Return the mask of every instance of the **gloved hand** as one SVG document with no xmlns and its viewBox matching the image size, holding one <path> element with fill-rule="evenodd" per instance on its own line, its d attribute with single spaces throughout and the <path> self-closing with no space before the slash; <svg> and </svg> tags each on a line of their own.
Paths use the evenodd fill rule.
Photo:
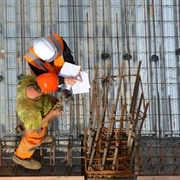
<svg viewBox="0 0 180 180">
<path fill-rule="evenodd" d="M 58 116 L 62 114 L 63 110 L 63 106 L 64 107 L 62 103 L 60 102 L 59 102 L 54 105 L 54 106 L 46 116 L 48 116 L 48 119 L 53 119 L 53 118 Z"/>
<path fill-rule="evenodd" d="M 21 124 L 20 124 L 15 128 L 16 132 L 16 133 L 21 134 L 25 133 L 24 132 L 24 128 L 25 130 L 24 125 L 22 122 Z"/>
<path fill-rule="evenodd" d="M 64 107 L 64 106 L 61 102 L 57 102 L 53 108 L 53 110 L 57 110 L 62 111 Z"/>
<path fill-rule="evenodd" d="M 70 90 L 66 89 L 62 89 L 60 92 L 62 96 L 62 97 L 65 101 L 69 100 L 72 96 L 72 94 Z"/>
<path fill-rule="evenodd" d="M 63 99 L 63 100 L 67 101 L 66 102 L 73 97 L 72 94 L 71 90 L 71 86 L 66 84 L 64 84 L 59 87 L 58 85 L 59 89 L 58 87 L 58 93 L 59 91 L 61 95 Z"/>
</svg>

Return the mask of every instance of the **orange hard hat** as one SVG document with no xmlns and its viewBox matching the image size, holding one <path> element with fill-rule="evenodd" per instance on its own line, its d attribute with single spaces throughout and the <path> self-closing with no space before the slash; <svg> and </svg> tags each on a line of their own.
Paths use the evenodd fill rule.
<svg viewBox="0 0 180 180">
<path fill-rule="evenodd" d="M 50 73 L 44 73 L 46 74 L 39 75 L 36 79 L 37 82 L 42 92 L 46 94 L 51 92 L 55 92 L 58 88 L 58 82 L 59 84 L 58 76 L 56 74 Z"/>
</svg>

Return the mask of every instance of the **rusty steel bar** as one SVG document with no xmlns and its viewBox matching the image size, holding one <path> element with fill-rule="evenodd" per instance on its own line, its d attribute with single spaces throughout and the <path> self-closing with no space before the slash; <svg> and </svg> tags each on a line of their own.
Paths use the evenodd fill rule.
<svg viewBox="0 0 180 180">
<path fill-rule="evenodd" d="M 107 152 L 109 148 L 109 145 L 110 141 L 109 143 L 110 137 L 111 135 L 112 137 L 111 131 L 112 123 L 111 118 L 112 120 L 115 109 L 115 104 L 112 104 L 112 109 L 111 116 L 109 120 L 109 125 L 108 130 L 106 136 L 106 141 L 104 149 L 103 158 L 102 159 L 101 170 L 103 170 L 105 165 L 106 160 Z"/>
<path fill-rule="evenodd" d="M 174 163 L 175 165 L 173 174 L 175 174 L 175 172 L 179 166 L 178 163 L 178 149 L 179 149 L 176 142 L 175 141 L 174 147 L 175 151 L 174 149 Z"/>
<path fill-rule="evenodd" d="M 118 130 L 118 132 L 116 140 L 116 145 L 115 149 L 114 156 L 112 164 L 112 170 L 115 170 L 115 166 L 117 162 L 118 157 L 119 147 L 121 140 L 120 136 L 121 136 L 122 123 L 120 122 Z M 121 111 L 121 115 L 120 119 L 123 120 L 124 114 L 126 110 L 126 104 L 123 104 Z"/>
<path fill-rule="evenodd" d="M 102 109 L 101 117 L 100 118 L 98 127 L 95 138 L 94 143 L 93 145 L 91 154 L 89 163 L 88 168 L 88 170 L 90 170 L 93 160 L 97 146 L 99 137 L 100 136 L 103 124 L 101 123 L 103 122 L 106 110 L 106 106 L 105 105 Z"/>
<path fill-rule="evenodd" d="M 130 113 L 132 113 L 132 116 L 134 111 L 136 105 L 138 93 L 139 87 L 139 83 L 140 79 L 141 79 L 139 74 L 140 72 L 141 65 L 142 61 L 139 61 L 137 72 L 136 77 L 134 89 L 132 99 L 130 110 Z M 133 116 L 131 117 L 133 118 Z"/>
<path fill-rule="evenodd" d="M 123 80 L 122 78 L 123 82 L 123 91 L 122 100 L 123 104 L 127 104 L 127 82 L 126 77 L 123 76 Z M 128 110 L 126 113 L 126 119 L 130 118 L 128 116 Z M 128 77 L 128 76 L 127 75 L 127 77 Z"/>
<path fill-rule="evenodd" d="M 145 106 L 144 113 L 142 119 L 144 121 L 146 117 L 147 113 L 147 110 L 149 106 L 149 102 L 147 102 Z M 140 131 L 142 129 L 142 125 L 144 124 L 141 124 Z"/>
<path fill-rule="evenodd" d="M 39 148 L 40 148 L 40 152 L 41 162 L 43 158 L 43 145 L 41 144 Z"/>
<path fill-rule="evenodd" d="M 121 131 L 123 128 L 124 116 L 125 112 L 127 109 L 126 110 L 127 105 L 125 104 L 123 104 L 122 107 L 120 121 L 121 119 L 120 124 L 118 130 L 118 140 L 120 138 L 121 132 Z"/>
<path fill-rule="evenodd" d="M 66 157 L 67 163 L 66 164 L 66 168 L 68 172 L 68 175 L 70 175 L 72 170 L 72 147 L 71 140 L 69 137 L 68 143 Z"/>
<path fill-rule="evenodd" d="M 8 3 L 9 2 L 5 1 L 5 9 L 4 14 L 5 12 L 6 23 L 8 18 L 8 7 L 7 9 L 8 5 Z M 9 91 L 10 87 L 9 89 L 10 86 L 9 83 L 7 83 L 7 85 L 6 86 L 8 91 L 7 92 L 7 97 L 8 101 L 10 98 Z M 10 103 L 7 103 L 7 106 L 8 114 L 11 114 L 10 107 Z M 11 125 L 10 121 L 11 122 L 9 118 L 8 125 L 8 130 L 10 133 L 11 129 Z M 6 58 L 7 68 L 9 67 L 9 58 L 8 60 L 9 56 L 6 57 L 7 59 Z M 9 47 L 8 40 L 6 37 L 6 44 L 5 42 L 6 46 L 7 51 L 8 49 L 8 45 Z M 7 82 L 9 82 L 8 70 L 7 72 L 6 70 L 7 74 L 6 73 L 7 80 L 6 78 Z M 5 31 L 5 32 L 4 36 L 7 37 L 8 37 L 8 31 Z M 6 29 L 8 29 L 7 23 L 6 24 Z"/>
<path fill-rule="evenodd" d="M 88 57 L 88 69 L 90 69 L 90 51 L 89 48 L 90 50 L 89 45 L 90 45 L 89 40 L 89 23 L 88 25 L 89 22 L 88 17 L 88 13 L 86 13 L 86 22 L 87 26 L 86 24 L 87 31 L 86 29 L 87 35 L 87 43 Z M 90 80 L 90 73 L 88 75 Z"/>
<path fill-rule="evenodd" d="M 103 95 L 103 91 L 100 91 L 100 97 L 96 107 L 95 122 L 94 120 L 93 127 L 91 129 L 90 133 L 88 137 L 88 148 L 87 153 L 89 156 L 92 150 L 92 147 L 93 141 L 95 134 L 96 123 L 98 122 L 99 116 L 99 111 L 101 106 Z"/>
<path fill-rule="evenodd" d="M 154 128 L 155 134 L 156 139 L 158 137 L 157 132 L 157 120 L 156 115 L 157 111 L 156 104 L 156 96 L 154 96 L 154 104 L 153 102 L 154 106 L 154 118 L 153 118 L 155 122 L 155 130 Z"/>
<path fill-rule="evenodd" d="M 130 15 L 130 13 L 128 13 L 128 8 L 132 7 L 128 5 L 128 1 L 126 1 L 124 0 L 125 9 L 124 10 L 125 25 L 124 29 L 125 27 L 126 39 L 126 51 L 128 54 L 128 73 L 127 71 L 128 77 L 128 83 L 130 87 L 130 96 L 131 94 L 131 80 L 130 73 L 131 75 L 130 60 L 130 55 L 131 51 L 130 48 L 130 44 L 129 39 L 130 41 L 129 35 L 130 23 L 126 20 L 128 19 L 128 15 Z M 127 99 L 125 95 L 126 101 Z M 127 94 L 127 91 L 126 92 Z"/>
<path fill-rule="evenodd" d="M 52 144 L 51 142 L 49 149 L 50 147 L 50 153 L 49 151 L 50 159 L 50 167 L 52 167 L 53 161 L 53 156 L 52 151 L 53 147 L 52 149 Z"/>
<path fill-rule="evenodd" d="M 104 101 L 102 106 L 105 107 L 105 109 L 104 116 L 102 120 L 101 118 L 101 122 L 104 122 L 106 110 L 109 108 L 106 108 L 108 106 L 108 98 L 109 84 L 109 77 L 111 72 L 112 64 L 113 63 L 109 62 L 107 68 L 107 74 L 106 78 L 103 79 L 104 83 L 106 83 L 106 87 L 104 93 L 103 92 L 104 96 L 103 94 L 104 98 Z M 100 133 L 100 131 L 99 133 L 100 129 L 98 127 L 97 134 Z M 106 156 L 107 148 L 104 154 L 104 158 Z M 108 138 L 110 137 L 108 136 L 107 136 Z M 102 123 L 101 126 L 103 125 Z M 94 146 L 93 149 L 94 151 Z M 105 163 L 105 158 L 104 161 Z M 110 134 L 110 131 L 109 132 Z"/>
<path fill-rule="evenodd" d="M 72 105 L 73 107 L 72 103 L 73 104 L 71 101 L 69 105 L 70 107 L 70 112 L 69 116 L 70 124 L 69 135 L 71 134 L 71 130 L 72 132 L 74 128 L 73 113 L 73 109 Z"/>
<path fill-rule="evenodd" d="M 170 126 L 171 136 L 172 138 L 172 124 L 173 124 L 172 120 L 172 116 L 171 103 L 171 98 L 169 94 L 168 99 L 169 104 L 169 108 L 170 122 Z"/>
<path fill-rule="evenodd" d="M 157 101 L 157 110 L 158 120 L 159 130 L 159 134 L 160 138 L 162 136 L 161 131 L 161 119 L 160 108 L 161 106 L 159 94 L 158 79 L 158 72 L 157 67 L 158 69 L 157 65 L 158 66 L 156 61 L 154 61 L 155 67 L 155 71 L 156 85 Z M 152 15 L 153 29 L 152 27 L 153 31 L 153 33 L 154 45 L 153 43 L 154 48 L 155 56 L 157 52 L 156 41 L 156 28 L 155 19 L 155 15 L 154 11 L 155 12 L 154 8 L 155 8 L 154 4 L 154 0 L 152 0 L 152 7 L 151 5 L 152 11 Z"/>
<path fill-rule="evenodd" d="M 78 29 L 77 25 L 78 27 L 77 23 L 78 24 L 76 20 L 77 18 L 76 5 L 76 1 L 72 1 L 69 3 L 73 3 L 72 4 L 71 8 L 72 6 L 73 17 L 73 32 L 74 46 L 74 52 L 75 56 L 76 64 L 78 64 L 77 60 L 80 59 L 78 57 L 78 53 L 76 53 L 80 50 L 78 49 L 79 47 L 77 44 L 78 30 Z"/>
<path fill-rule="evenodd" d="M 138 134 L 136 134 L 136 139 L 135 146 L 137 146 L 137 142 L 139 141 L 142 128 L 145 117 L 146 119 L 146 114 L 149 104 L 149 102 L 147 102 L 145 106 L 144 113 L 143 117 L 141 117 L 140 128 L 139 126 Z M 132 155 L 132 156 L 130 164 L 132 164 L 134 155 L 135 155 L 136 148 L 134 148 Z"/>
<path fill-rule="evenodd" d="M 142 103 L 143 97 L 144 99 L 144 95 L 142 92 L 141 94 L 138 107 L 137 109 L 136 116 L 134 120 L 134 127 L 133 131 L 135 132 L 138 120 L 139 116 Z"/>
<path fill-rule="evenodd" d="M 96 106 L 95 106 L 97 95 L 97 80 L 98 66 L 95 66 L 94 73 L 94 78 L 92 84 L 93 88 L 92 86 L 92 95 L 93 95 L 92 97 L 90 109 L 90 116 L 88 126 L 88 134 L 90 134 L 90 130 L 92 127 L 94 116 L 94 111 Z"/>
<path fill-rule="evenodd" d="M 134 115 L 137 102 L 139 90 L 139 86 L 141 78 L 139 75 L 136 80 L 134 89 L 133 94 L 131 106 L 130 112 L 131 114 L 131 118 L 134 119 Z"/>
<path fill-rule="evenodd" d="M 164 161 L 163 152 L 163 139 L 161 139 L 160 146 L 160 171 L 164 170 L 163 169 L 164 162 L 162 161 Z"/>
<path fill-rule="evenodd" d="M 2 141 L 0 139 L 0 167 L 2 167 Z"/>
<path fill-rule="evenodd" d="M 104 92 L 105 97 L 104 95 L 105 99 L 104 97 L 105 102 L 104 102 L 108 108 L 108 96 L 109 92 L 108 94 L 109 90 L 109 85 L 111 70 L 112 66 L 112 62 L 108 62 L 107 69 L 107 73 L 106 78 L 102 81 L 105 81 L 106 85 L 105 94 Z M 107 115 L 108 117 L 109 115 L 109 111 L 108 113 L 109 108 L 106 109 Z"/>
<path fill-rule="evenodd" d="M 89 150 L 88 148 L 88 153 L 89 155 L 91 151 L 92 141 L 92 137 L 94 132 L 92 132 L 92 128 L 93 124 L 94 116 L 95 107 L 97 107 L 96 109 L 96 114 L 98 110 L 99 112 L 99 108 L 100 106 L 98 107 L 96 106 L 97 96 L 98 89 L 97 86 L 97 78 L 98 70 L 98 66 L 95 66 L 94 75 L 92 91 L 92 98 L 90 106 L 90 114 L 89 121 L 88 125 L 87 132 L 89 136 L 88 137 L 88 141 L 87 139 Z"/>
<path fill-rule="evenodd" d="M 130 117 L 128 117 L 134 121 L 134 114 L 136 106 L 137 100 L 139 89 L 139 83 L 141 79 L 141 76 L 139 75 L 141 66 L 141 61 L 139 61 L 139 63 L 136 76 L 135 83 L 134 87 L 132 100 L 131 102 L 130 113 Z M 130 126 L 132 129 L 132 123 L 134 123 L 129 121 L 128 124 L 128 126 L 126 130 L 127 134 L 129 132 Z M 131 138 L 130 136 L 129 138 L 127 139 Z M 131 134 L 129 134 L 130 135 L 131 137 Z"/>
<path fill-rule="evenodd" d="M 138 174 L 139 176 L 140 172 L 142 166 L 140 162 L 142 159 L 142 147 L 140 147 L 138 153 L 138 163 L 139 161 L 138 166 Z M 137 149 L 138 151 L 138 148 Z"/>
<path fill-rule="evenodd" d="M 116 94 L 115 105 L 114 113 L 112 119 L 115 119 L 117 106 L 119 101 L 119 98 L 122 93 L 122 88 L 121 90 L 123 76 L 124 72 L 125 62 L 122 62 L 121 70 L 120 73 L 119 77 L 118 86 Z M 111 123 L 111 135 L 113 132 L 114 126 L 114 122 L 112 125 Z M 120 122 L 122 126 L 124 125 Z"/>
<path fill-rule="evenodd" d="M 152 164 L 152 142 L 150 141 L 148 149 L 148 153 L 149 157 L 148 160 L 148 164 Z"/>
<path fill-rule="evenodd" d="M 53 160 L 52 166 L 54 167 L 55 165 L 55 158 L 56 146 L 56 142 L 54 142 L 53 149 L 53 158 L 52 156 Z"/>
<path fill-rule="evenodd" d="M 82 119 L 85 119 L 85 108 L 86 110 L 85 105 L 85 100 L 83 99 L 85 99 L 83 95 L 82 100 Z M 86 125 L 85 121 L 84 123 L 84 128 L 82 129 L 85 129 Z"/>
<path fill-rule="evenodd" d="M 128 140 L 127 144 L 128 150 L 128 155 L 131 156 L 131 153 L 134 136 L 133 127 L 133 122 L 131 121 L 127 122 L 129 123 L 129 127 L 127 128 L 129 128 L 128 133 Z"/>
<path fill-rule="evenodd" d="M 90 70 L 91 70 L 90 67 L 91 67 L 90 64 L 90 57 L 89 42 L 89 37 L 90 39 L 89 34 L 89 22 L 88 13 L 86 13 L 86 24 L 87 32 L 86 30 L 87 34 L 87 44 L 88 58 L 87 57 L 88 61 L 88 72 L 89 70 L 88 76 L 90 80 L 90 73 L 91 75 Z M 92 98 L 94 94 L 92 92 L 92 96 L 91 98 L 91 93 L 89 93 L 89 99 L 93 99 Z M 89 103 L 92 103 L 90 100 Z M 91 107 L 91 104 L 88 105 Z"/>
<path fill-rule="evenodd" d="M 119 43 L 119 39 L 118 26 L 118 16 L 116 12 L 116 36 L 117 42 L 116 40 L 117 46 L 117 51 L 118 59 L 117 57 L 118 61 L 119 66 L 121 64 L 120 61 L 120 54 L 119 50 L 120 46 Z M 122 73 L 120 72 L 120 68 L 118 66 L 119 74 Z"/>
<path fill-rule="evenodd" d="M 67 159 L 66 157 L 67 161 L 67 166 L 73 167 L 72 166 L 72 146 L 70 138 L 69 138 L 67 150 Z"/>
</svg>

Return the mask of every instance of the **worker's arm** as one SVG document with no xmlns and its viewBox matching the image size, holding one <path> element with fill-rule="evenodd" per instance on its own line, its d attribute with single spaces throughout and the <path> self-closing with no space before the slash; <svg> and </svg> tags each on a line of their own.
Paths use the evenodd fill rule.
<svg viewBox="0 0 180 180">
<path fill-rule="evenodd" d="M 64 46 L 64 50 L 63 55 L 64 61 L 72 64 L 75 64 L 73 56 L 72 56 L 70 48 L 68 47 L 66 42 L 62 39 L 63 41 Z"/>
<path fill-rule="evenodd" d="M 71 78 L 65 78 L 64 80 L 66 84 L 72 86 L 77 82 L 82 82 L 82 80 L 77 79 L 73 77 L 69 77 Z"/>
<path fill-rule="evenodd" d="M 65 62 L 68 62 L 72 64 L 76 64 L 74 61 L 73 56 L 72 56 L 70 48 L 68 47 L 66 42 L 62 39 L 64 44 L 64 50 L 63 55 Z M 66 84 L 72 86 L 77 82 L 81 82 L 82 81 L 77 79 L 73 77 L 66 78 L 60 77 L 59 78 L 59 84 Z"/>
<path fill-rule="evenodd" d="M 44 116 L 42 120 L 40 126 L 39 124 L 39 128 L 38 126 L 37 128 L 32 130 L 25 128 L 25 132 L 28 134 L 31 134 L 38 131 L 39 130 L 49 121 L 55 117 L 60 116 L 58 115 L 62 114 L 63 110 L 55 109 L 56 108 L 53 108 L 57 106 L 55 105 L 49 112 L 46 116 Z"/>
</svg>

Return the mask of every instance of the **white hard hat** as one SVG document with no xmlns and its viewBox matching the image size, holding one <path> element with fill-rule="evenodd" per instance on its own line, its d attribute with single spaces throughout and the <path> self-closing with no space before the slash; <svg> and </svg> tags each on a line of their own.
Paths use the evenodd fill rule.
<svg viewBox="0 0 180 180">
<path fill-rule="evenodd" d="M 53 43 L 47 38 L 46 37 L 42 37 L 40 38 L 39 38 L 34 42 L 33 47 L 35 54 L 41 58 L 43 60 L 49 62 L 53 61 L 57 56 L 58 54 L 57 50 Z"/>
</svg>

